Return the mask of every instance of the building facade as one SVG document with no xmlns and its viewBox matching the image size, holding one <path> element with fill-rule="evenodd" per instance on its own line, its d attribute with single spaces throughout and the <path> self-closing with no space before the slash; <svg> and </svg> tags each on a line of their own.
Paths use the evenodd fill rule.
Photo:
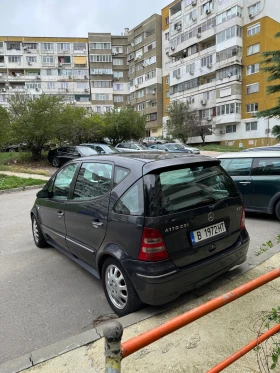
<svg viewBox="0 0 280 373">
<path fill-rule="evenodd" d="M 90 109 L 91 105 L 90 98 L 89 72 L 88 55 L 88 47 L 87 38 L 49 38 L 27 37 L 0 37 L 0 105 L 7 106 L 8 97 L 15 92 L 24 93 L 36 98 L 42 93 L 61 96 L 65 102 Z"/>
<path fill-rule="evenodd" d="M 162 92 L 162 46 L 161 15 L 154 14 L 137 26 L 128 32 L 128 50 L 127 58 L 129 69 L 130 96 L 127 104 L 136 111 L 146 116 L 146 136 L 162 136 L 162 113 L 163 107 Z"/>
<path fill-rule="evenodd" d="M 280 28 L 280 15 L 273 0 L 184 0 L 174 2 L 162 10 L 163 65 L 165 81 L 170 84 L 169 91 L 170 100 L 182 100 L 190 103 L 193 108 L 197 109 L 201 120 L 211 129 L 211 135 L 206 136 L 206 142 L 220 142 L 224 144 L 245 147 L 274 143 L 275 139 L 271 135 L 271 128 L 277 123 L 277 119 L 256 119 L 255 112 L 269 108 L 276 104 L 277 98 L 274 94 L 267 96 L 266 92 L 267 76 L 260 71 L 261 52 L 280 48 L 280 42 L 273 37 Z M 198 136 L 189 140 L 195 143 L 202 142 Z M 164 110 L 169 101 L 164 94 Z M 163 124 L 168 119 L 165 114 Z"/>
<path fill-rule="evenodd" d="M 108 33 L 88 33 L 89 49 L 90 79 L 91 89 L 91 100 L 94 112 L 103 113 L 110 110 L 114 107 L 119 108 L 127 106 L 128 97 L 130 93 L 129 87 L 127 59 L 128 31 L 126 28 L 124 35 L 120 36 L 113 36 Z"/>
</svg>

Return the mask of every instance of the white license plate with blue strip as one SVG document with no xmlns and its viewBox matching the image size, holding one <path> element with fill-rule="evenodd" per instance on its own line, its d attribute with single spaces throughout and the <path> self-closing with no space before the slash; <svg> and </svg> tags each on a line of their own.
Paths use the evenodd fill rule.
<svg viewBox="0 0 280 373">
<path fill-rule="evenodd" d="M 196 244 L 208 239 L 226 232 L 225 222 L 221 222 L 216 224 L 191 232 L 190 233 L 192 244 Z"/>
</svg>

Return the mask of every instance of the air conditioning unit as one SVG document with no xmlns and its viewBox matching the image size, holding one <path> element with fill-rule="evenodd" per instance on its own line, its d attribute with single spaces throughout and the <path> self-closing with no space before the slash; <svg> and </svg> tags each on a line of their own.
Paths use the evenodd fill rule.
<svg viewBox="0 0 280 373">
<path fill-rule="evenodd" d="M 265 131 L 266 134 L 271 133 L 271 129 L 267 128 Z"/>
<path fill-rule="evenodd" d="M 149 100 L 147 102 L 148 104 L 152 104 L 150 103 L 153 101 Z"/>
<path fill-rule="evenodd" d="M 212 63 L 209 63 L 207 66 L 207 68 L 210 68 L 208 69 L 212 68 L 213 64 L 212 66 Z"/>
<path fill-rule="evenodd" d="M 192 19 L 192 22 L 196 22 L 197 20 L 196 16 L 195 18 L 194 16 Z"/>
<path fill-rule="evenodd" d="M 251 19 L 255 16 L 253 14 L 249 14 L 249 18 Z"/>
<path fill-rule="evenodd" d="M 198 33 L 197 36 L 197 38 L 201 38 L 201 33 Z"/>
<path fill-rule="evenodd" d="M 140 87 L 137 85 L 135 85 L 135 88 L 138 89 Z"/>
<path fill-rule="evenodd" d="M 88 77 L 86 76 L 84 76 L 84 79 L 88 79 Z"/>
<path fill-rule="evenodd" d="M 176 29 L 178 32 L 181 31 L 182 27 L 182 25 L 180 24 L 178 24 Z"/>
<path fill-rule="evenodd" d="M 166 55 L 168 56 L 169 55 L 169 51 L 166 51 Z"/>
<path fill-rule="evenodd" d="M 63 50 L 64 53 L 67 53 L 69 51 L 67 50 Z"/>
<path fill-rule="evenodd" d="M 41 79 L 40 75 L 37 75 L 36 77 L 39 81 Z"/>
<path fill-rule="evenodd" d="M 237 76 L 237 80 L 242 81 L 242 77 L 243 76 L 239 75 Z"/>
<path fill-rule="evenodd" d="M 221 130 L 220 131 L 220 135 L 224 135 L 225 133 L 225 131 Z"/>
<path fill-rule="evenodd" d="M 1 89 L 2 92 L 6 92 L 6 89 L 4 88 Z"/>
<path fill-rule="evenodd" d="M 68 79 L 72 79 L 72 76 L 70 75 L 69 74 Z"/>
<path fill-rule="evenodd" d="M 252 117 L 256 117 L 256 113 L 254 112 L 252 112 L 251 115 Z"/>
<path fill-rule="evenodd" d="M 146 67 L 146 64 L 144 63 L 141 65 L 144 67 Z"/>
<path fill-rule="evenodd" d="M 212 119 L 212 117 L 211 116 L 207 116 L 206 120 L 207 118 L 207 121 L 211 121 Z"/>
<path fill-rule="evenodd" d="M 233 73 L 228 73 L 227 76 L 229 78 L 231 78 L 232 74 Z"/>
<path fill-rule="evenodd" d="M 32 61 L 31 63 L 29 60 L 28 65 L 32 65 Z"/>
<path fill-rule="evenodd" d="M 195 0 L 193 0 L 191 4 L 193 5 L 191 6 L 196 6 L 197 5 L 197 1 Z"/>
<path fill-rule="evenodd" d="M 131 104 L 131 101 L 128 101 L 126 102 L 128 106 L 129 105 Z"/>
<path fill-rule="evenodd" d="M 64 65 L 61 63 L 59 63 L 59 67 L 62 67 Z"/>
<path fill-rule="evenodd" d="M 175 50 L 175 46 L 171 46 L 171 50 L 175 51 L 173 50 Z"/>
<path fill-rule="evenodd" d="M 201 100 L 201 104 L 204 105 L 208 104 L 207 103 L 207 101 L 205 100 Z"/>
<path fill-rule="evenodd" d="M 192 69 L 189 73 L 190 75 L 194 75 L 194 71 Z"/>
<path fill-rule="evenodd" d="M 115 82 L 116 81 L 119 81 L 121 79 L 118 77 L 114 77 Z"/>
<path fill-rule="evenodd" d="M 27 52 L 28 53 L 32 53 L 32 51 L 28 49 Z"/>
<path fill-rule="evenodd" d="M 206 12 L 207 15 L 210 15 L 211 14 L 211 10 L 209 9 L 207 9 Z"/>
<path fill-rule="evenodd" d="M 180 79 L 181 78 L 181 74 L 179 73 L 177 74 L 176 75 L 176 79 Z"/>
<path fill-rule="evenodd" d="M 23 46 L 23 49 L 26 50 L 27 50 L 27 46 Z"/>
<path fill-rule="evenodd" d="M 67 88 L 64 90 L 67 92 L 69 92 L 69 89 Z"/>
<path fill-rule="evenodd" d="M 35 90 L 38 92 L 40 89 L 37 87 Z"/>
<path fill-rule="evenodd" d="M 89 88 L 85 88 L 84 90 L 85 92 L 89 92 Z"/>
<path fill-rule="evenodd" d="M 2 77 L 2 73 L 0 73 L 0 77 Z"/>
<path fill-rule="evenodd" d="M 156 90 L 153 90 L 152 94 L 155 95 L 156 94 Z"/>
</svg>

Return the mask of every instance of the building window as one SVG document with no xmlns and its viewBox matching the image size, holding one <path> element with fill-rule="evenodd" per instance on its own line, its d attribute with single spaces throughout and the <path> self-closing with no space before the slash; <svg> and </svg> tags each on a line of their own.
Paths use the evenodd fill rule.
<svg viewBox="0 0 280 373">
<path fill-rule="evenodd" d="M 42 64 L 45 65 L 43 64 L 48 65 L 54 65 L 54 57 L 47 56 L 43 56 L 42 59 Z"/>
<path fill-rule="evenodd" d="M 22 49 L 20 47 L 20 42 L 7 42 L 6 44 L 7 50 L 18 50 Z"/>
<path fill-rule="evenodd" d="M 143 35 L 142 34 L 138 36 L 135 38 L 135 43 L 134 44 L 136 45 L 142 42 L 143 38 Z"/>
<path fill-rule="evenodd" d="M 48 82 L 48 89 L 55 89 L 56 87 L 56 83 L 54 82 Z"/>
<path fill-rule="evenodd" d="M 253 131 L 257 130 L 257 121 L 255 121 L 253 122 L 245 123 L 245 127 L 246 131 Z"/>
<path fill-rule="evenodd" d="M 238 65 L 233 65 L 216 71 L 216 78 L 217 80 L 221 79 L 221 80 L 225 78 L 230 78 L 233 76 L 240 75 L 241 77 L 241 71 L 242 73 L 241 67 Z"/>
<path fill-rule="evenodd" d="M 123 47 L 121 46 L 113 46 L 112 49 L 112 53 L 115 54 L 119 54 L 123 53 Z"/>
<path fill-rule="evenodd" d="M 101 107 L 100 106 L 96 106 L 95 109 L 97 110 L 94 110 L 98 113 L 101 113 Z"/>
<path fill-rule="evenodd" d="M 69 52 L 70 50 L 70 43 L 57 43 L 57 50 L 60 51 L 65 51 Z"/>
<path fill-rule="evenodd" d="M 123 65 L 123 59 L 118 59 L 114 58 L 113 61 L 113 65 Z"/>
<path fill-rule="evenodd" d="M 91 69 L 91 74 L 94 75 L 111 75 L 113 74 L 112 69 L 98 68 L 94 68 L 96 69 Z"/>
<path fill-rule="evenodd" d="M 143 111 L 145 108 L 145 103 L 142 103 L 138 104 L 138 111 Z"/>
<path fill-rule="evenodd" d="M 259 53 L 260 51 L 260 43 L 255 43 L 257 44 L 254 44 L 250 46 L 247 47 L 247 54 L 248 56 L 254 54 Z"/>
<path fill-rule="evenodd" d="M 113 85 L 113 90 L 122 91 L 124 90 L 124 88 L 123 84 L 119 84 L 115 83 Z"/>
<path fill-rule="evenodd" d="M 249 94 L 255 93 L 259 91 L 259 83 L 256 83 L 248 85 L 246 87 L 246 93 Z"/>
<path fill-rule="evenodd" d="M 248 7 L 248 14 L 250 15 L 254 15 L 260 12 L 261 5 L 260 1 Z"/>
<path fill-rule="evenodd" d="M 194 22 L 197 18 L 198 14 L 197 13 L 197 9 L 192 10 L 194 11 L 189 12 L 186 16 L 186 21 L 187 23 L 191 21 Z"/>
<path fill-rule="evenodd" d="M 104 94 L 99 93 L 95 94 L 95 100 L 105 101 L 110 99 L 109 96 L 109 94 Z"/>
<path fill-rule="evenodd" d="M 251 36 L 260 32 L 260 23 L 257 23 L 253 25 L 248 27 L 247 30 L 247 36 Z"/>
<path fill-rule="evenodd" d="M 114 78 L 123 78 L 123 72 L 121 71 L 114 71 L 113 74 Z"/>
<path fill-rule="evenodd" d="M 90 62 L 112 62 L 112 56 L 110 55 L 90 55 Z"/>
<path fill-rule="evenodd" d="M 170 76 L 166 76 L 166 84 L 169 85 L 170 83 Z"/>
<path fill-rule="evenodd" d="M 114 102 L 124 102 L 124 96 L 122 95 L 114 95 Z"/>
<path fill-rule="evenodd" d="M 145 74 L 145 80 L 148 80 L 156 77 L 156 70 L 154 70 L 156 69 L 152 70 Z"/>
<path fill-rule="evenodd" d="M 227 21 L 228 20 L 236 16 L 243 18 L 242 17 L 242 8 L 238 6 L 235 6 L 217 15 L 216 19 L 216 23 L 217 25 Z"/>
<path fill-rule="evenodd" d="M 138 85 L 142 84 L 144 80 L 143 76 L 141 76 L 137 78 L 137 85 Z"/>
<path fill-rule="evenodd" d="M 144 97 L 145 92 L 144 89 L 142 89 L 137 92 L 138 94 L 138 98 Z"/>
<path fill-rule="evenodd" d="M 41 89 L 41 83 L 26 83 L 25 86 L 27 89 Z"/>
<path fill-rule="evenodd" d="M 225 96 L 230 96 L 231 94 L 231 87 L 228 87 L 220 89 L 220 98 L 227 97 Z"/>
<path fill-rule="evenodd" d="M 181 73 L 181 69 L 179 68 L 175 70 L 173 70 L 172 74 L 173 78 L 180 77 Z"/>
<path fill-rule="evenodd" d="M 37 61 L 37 57 L 35 56 L 26 56 L 26 62 L 29 63 L 36 63 Z"/>
<path fill-rule="evenodd" d="M 78 53 L 83 54 L 86 52 L 86 43 L 73 43 L 73 47 L 74 53 Z"/>
<path fill-rule="evenodd" d="M 247 66 L 246 71 L 247 75 L 249 75 L 259 72 L 259 64 L 257 63 L 255 64 L 254 64 Z"/>
<path fill-rule="evenodd" d="M 253 111 L 253 113 L 258 111 L 258 103 L 250 103 L 252 104 L 247 104 L 246 107 L 246 112 L 248 113 L 252 113 Z"/>
<path fill-rule="evenodd" d="M 147 66 L 152 65 L 150 64 L 156 63 L 156 56 L 151 56 L 153 57 L 148 57 L 150 58 L 145 59 L 144 65 Z"/>
<path fill-rule="evenodd" d="M 11 63 L 20 63 L 21 61 L 21 56 L 9 56 L 8 58 L 8 62 Z"/>
<path fill-rule="evenodd" d="M 236 132 L 236 125 L 227 125 L 226 128 L 226 133 L 232 133 Z"/>
<path fill-rule="evenodd" d="M 207 56 L 201 59 L 201 67 L 207 66 L 211 65 L 212 67 L 212 55 L 208 55 L 210 56 Z"/>
<path fill-rule="evenodd" d="M 216 43 L 218 44 L 235 37 L 242 37 L 242 29 L 240 26 L 236 25 L 226 29 L 216 34 Z"/>
<path fill-rule="evenodd" d="M 41 43 L 41 47 L 40 45 L 41 51 L 46 51 L 53 52 L 54 50 L 54 44 L 52 43 Z"/>
<path fill-rule="evenodd" d="M 241 104 L 239 103 L 230 103 L 228 104 L 218 105 L 216 108 L 216 115 L 218 116 L 232 114 L 236 113 L 239 114 L 241 113 Z"/>
<path fill-rule="evenodd" d="M 169 25 L 169 17 L 170 16 L 166 17 L 164 21 L 166 26 Z"/>
<path fill-rule="evenodd" d="M 211 11 L 213 8 L 213 1 L 211 0 L 207 2 L 201 6 L 201 14 L 205 14 L 207 11 Z"/>
<path fill-rule="evenodd" d="M 153 41 L 153 42 L 145 46 L 144 47 L 144 53 L 148 52 L 149 51 L 150 51 L 156 47 L 156 41 Z"/>
<path fill-rule="evenodd" d="M 169 41 L 169 32 L 168 32 L 166 33 L 165 34 L 165 41 Z"/>
<path fill-rule="evenodd" d="M 220 62 L 222 61 L 230 58 L 236 56 L 242 57 L 242 47 L 238 46 L 233 46 L 216 53 L 216 62 Z"/>
<path fill-rule="evenodd" d="M 77 83 L 77 88 L 80 89 L 89 89 L 89 84 L 86 82 L 77 82 L 76 85 Z"/>
<path fill-rule="evenodd" d="M 112 86 L 112 82 L 110 81 L 94 81 L 92 82 L 93 88 L 111 88 Z"/>
<path fill-rule="evenodd" d="M 186 73 L 194 72 L 195 70 L 195 64 L 193 63 L 186 65 Z"/>
<path fill-rule="evenodd" d="M 89 43 L 90 49 L 111 49 L 111 43 Z"/>
</svg>

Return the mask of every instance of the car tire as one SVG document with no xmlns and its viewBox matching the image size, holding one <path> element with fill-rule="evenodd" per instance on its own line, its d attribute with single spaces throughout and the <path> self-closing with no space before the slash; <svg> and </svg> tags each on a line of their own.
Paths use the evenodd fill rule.
<svg viewBox="0 0 280 373">
<path fill-rule="evenodd" d="M 139 298 L 137 293 L 133 285 L 126 272 L 120 263 L 116 259 L 109 257 L 104 263 L 102 269 L 102 281 L 105 295 L 109 304 L 114 311 L 118 316 L 124 316 L 140 309 L 143 305 Z M 115 279 L 119 280 L 119 286 L 116 282 Z M 123 288 L 120 292 L 120 285 Z M 121 297 L 126 295 L 126 299 Z"/>
<path fill-rule="evenodd" d="M 279 221 L 280 219 L 280 200 L 279 200 L 275 207 L 275 213 Z"/>
<path fill-rule="evenodd" d="M 10 148 L 9 147 L 8 152 L 16 152 L 19 150 L 15 148 Z"/>
<path fill-rule="evenodd" d="M 33 214 L 32 219 L 32 230 L 34 241 L 37 247 L 40 248 L 44 248 L 48 246 L 48 244 L 44 237 L 40 226 L 36 217 Z"/>
<path fill-rule="evenodd" d="M 60 161 L 58 157 L 55 157 L 53 158 L 51 164 L 52 162 L 53 167 L 59 168 L 60 164 Z"/>
</svg>

